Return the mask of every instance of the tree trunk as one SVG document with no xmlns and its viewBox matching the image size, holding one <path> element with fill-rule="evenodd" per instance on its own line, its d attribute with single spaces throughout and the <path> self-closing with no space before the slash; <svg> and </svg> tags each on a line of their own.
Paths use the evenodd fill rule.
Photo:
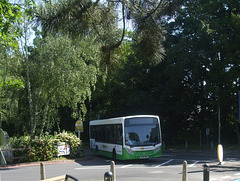
<svg viewBox="0 0 240 181">
<path fill-rule="evenodd" d="M 28 30 L 27 25 L 28 27 L 26 17 L 24 17 L 24 58 L 26 65 L 26 73 L 27 85 L 28 99 L 30 115 L 30 127 L 31 141 L 34 138 L 36 126 L 36 121 L 34 117 L 33 110 L 32 94 L 31 89 L 30 77 L 29 64 L 28 54 L 28 50 L 27 41 L 28 43 L 27 36 L 27 32 Z"/>
<path fill-rule="evenodd" d="M 46 119 L 49 106 L 48 107 L 49 103 L 49 100 L 51 99 L 48 99 L 45 105 L 44 110 L 42 122 L 40 133 L 39 137 L 41 137 L 43 135 L 43 131 L 46 123 Z"/>
</svg>

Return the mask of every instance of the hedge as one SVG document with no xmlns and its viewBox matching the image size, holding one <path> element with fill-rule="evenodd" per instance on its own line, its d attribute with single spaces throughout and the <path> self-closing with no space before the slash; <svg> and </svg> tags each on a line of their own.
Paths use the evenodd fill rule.
<svg viewBox="0 0 240 181">
<path fill-rule="evenodd" d="M 67 157 L 74 158 L 78 158 L 83 156 L 82 145 L 81 141 L 80 141 L 74 133 L 64 131 L 61 133 L 54 133 L 54 135 L 51 135 L 47 134 L 41 137 L 42 138 L 35 137 L 30 143 L 30 136 L 12 137 L 10 139 L 10 147 L 14 149 L 15 148 L 23 148 L 26 150 L 20 151 L 16 151 L 14 152 L 14 156 L 20 157 L 24 155 L 28 155 L 26 157 L 21 159 L 17 161 L 20 162 L 44 161 L 56 159 L 58 154 L 57 143 L 62 142 L 64 142 L 71 147 L 71 152 L 69 156 Z"/>
</svg>

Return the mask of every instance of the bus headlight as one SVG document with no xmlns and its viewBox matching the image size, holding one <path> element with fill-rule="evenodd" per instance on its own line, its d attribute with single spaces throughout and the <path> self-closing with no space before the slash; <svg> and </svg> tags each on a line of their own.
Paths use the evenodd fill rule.
<svg viewBox="0 0 240 181">
<path fill-rule="evenodd" d="M 160 146 L 158 146 L 154 149 L 154 153 L 158 152 L 160 150 Z"/>
<path fill-rule="evenodd" d="M 134 155 L 134 153 L 132 149 L 130 148 L 126 148 L 126 151 L 130 154 Z"/>
</svg>

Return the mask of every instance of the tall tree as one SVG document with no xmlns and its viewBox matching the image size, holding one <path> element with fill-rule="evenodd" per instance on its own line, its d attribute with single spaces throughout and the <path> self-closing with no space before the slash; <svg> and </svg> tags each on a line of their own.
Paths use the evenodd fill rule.
<svg viewBox="0 0 240 181">
<path fill-rule="evenodd" d="M 169 35 L 166 44 L 168 48 L 167 59 L 170 68 L 178 72 L 178 79 L 179 86 L 183 89 L 186 94 L 184 101 L 184 105 L 190 105 L 186 109 L 188 116 L 192 115 L 195 120 L 200 120 L 202 124 L 198 124 L 203 128 L 210 125 L 215 131 L 217 127 L 217 111 L 219 106 L 221 109 L 221 120 L 222 124 L 225 128 L 225 133 L 229 124 L 226 118 L 227 114 L 237 115 L 228 108 L 232 108 L 236 111 L 236 93 L 239 86 L 239 75 L 235 73 L 238 68 L 239 63 L 236 57 L 238 54 L 237 45 L 234 40 L 239 39 L 236 23 L 233 23 L 233 17 L 239 14 L 239 2 L 234 0 L 228 1 L 185 1 L 175 15 L 175 20 L 168 24 Z M 214 122 L 208 120 L 216 120 Z"/>
<path fill-rule="evenodd" d="M 90 99 L 91 92 L 94 87 L 98 73 L 99 63 L 99 53 L 94 42 L 94 38 L 88 37 L 87 38 L 79 37 L 78 39 L 72 40 L 67 36 L 57 35 L 59 36 L 50 36 L 43 39 L 35 39 L 35 47 L 31 50 L 30 63 L 30 80 L 32 88 L 33 107 L 34 111 L 36 128 L 38 128 L 38 134 L 42 134 L 46 129 L 47 131 L 56 120 L 58 107 L 63 106 L 67 106 L 74 110 L 73 117 L 81 120 L 86 112 L 84 103 L 86 99 Z M 51 118 L 51 113 L 53 113 L 55 118 Z"/>
</svg>

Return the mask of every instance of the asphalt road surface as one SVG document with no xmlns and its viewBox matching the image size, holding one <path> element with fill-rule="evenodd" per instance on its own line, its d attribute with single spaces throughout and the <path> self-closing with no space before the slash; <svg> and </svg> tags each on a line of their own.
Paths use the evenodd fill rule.
<svg viewBox="0 0 240 181">
<path fill-rule="evenodd" d="M 164 152 L 162 157 L 153 159 L 145 160 L 119 161 L 115 162 L 116 181 L 182 181 L 183 162 L 187 160 L 187 173 L 188 181 L 203 181 L 203 165 L 206 163 L 210 165 L 210 181 L 240 181 L 240 154 L 236 152 L 228 152 L 224 155 L 224 159 L 222 165 L 219 165 L 216 154 L 212 152 Z M 86 150 L 86 156 L 84 159 L 74 160 L 60 161 L 44 162 L 45 166 L 46 178 L 51 178 L 67 174 L 71 175 L 82 181 L 103 181 L 104 173 L 110 170 L 110 159 L 105 157 L 97 157 Z M 32 164 L 11 165 L 0 168 L 0 181 L 35 181 L 40 180 L 40 163 L 30 163 Z"/>
</svg>

